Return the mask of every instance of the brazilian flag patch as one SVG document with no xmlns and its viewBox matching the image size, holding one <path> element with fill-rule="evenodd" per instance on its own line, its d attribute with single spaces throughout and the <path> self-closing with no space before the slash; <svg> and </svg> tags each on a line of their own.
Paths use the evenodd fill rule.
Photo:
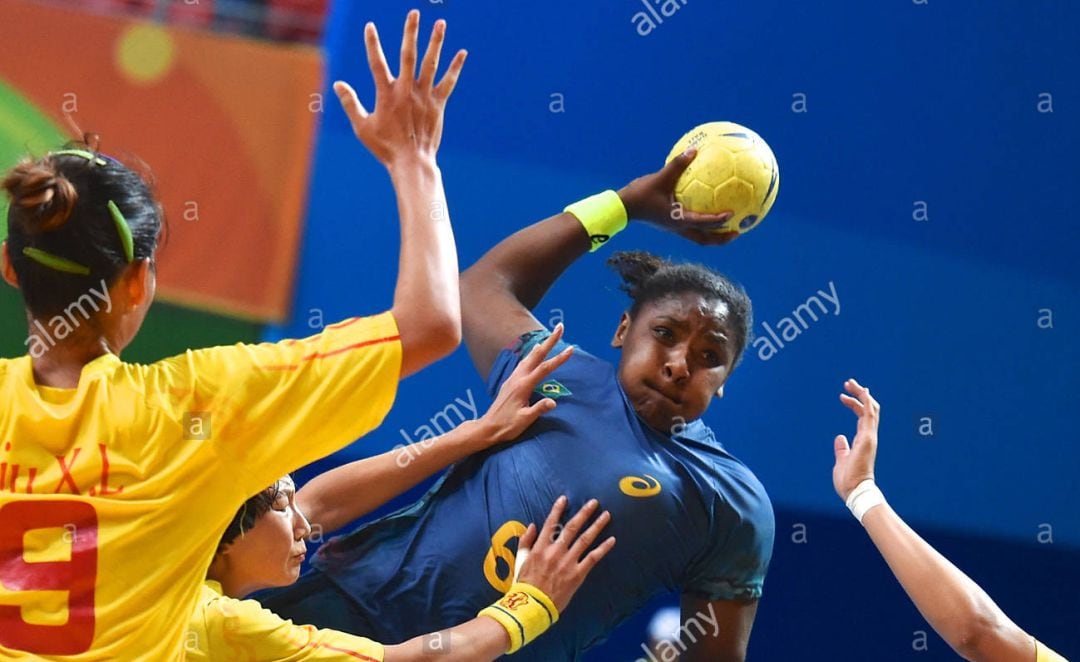
<svg viewBox="0 0 1080 662">
<path fill-rule="evenodd" d="M 548 380 L 537 386 L 534 391 L 544 397 L 555 399 L 572 395 L 571 391 L 557 380 Z"/>
</svg>

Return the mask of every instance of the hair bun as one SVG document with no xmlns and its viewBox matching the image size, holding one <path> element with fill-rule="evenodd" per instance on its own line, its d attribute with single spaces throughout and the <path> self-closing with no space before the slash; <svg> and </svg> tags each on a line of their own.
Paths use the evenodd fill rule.
<svg viewBox="0 0 1080 662">
<path fill-rule="evenodd" d="M 37 161 L 25 160 L 11 170 L 2 183 L 10 198 L 12 206 L 26 210 L 21 216 L 29 232 L 48 232 L 61 227 L 70 217 L 78 197 L 74 185 L 63 175 L 58 172 L 52 162 L 47 159 Z"/>
<path fill-rule="evenodd" d="M 655 274 L 663 267 L 669 264 L 666 260 L 644 251 L 620 251 L 612 255 L 607 261 L 607 265 L 616 271 L 625 283 L 623 289 L 632 297 L 636 297 L 636 292 Z"/>
</svg>

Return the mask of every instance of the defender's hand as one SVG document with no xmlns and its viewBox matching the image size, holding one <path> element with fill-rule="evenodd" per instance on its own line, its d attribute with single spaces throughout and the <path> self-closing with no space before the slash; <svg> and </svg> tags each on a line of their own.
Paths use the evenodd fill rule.
<svg viewBox="0 0 1080 662">
<path fill-rule="evenodd" d="M 841 498 L 846 500 L 851 491 L 864 480 L 874 480 L 874 468 L 878 439 L 878 429 L 880 417 L 880 405 L 870 394 L 869 388 L 861 386 L 855 379 L 849 379 L 844 383 L 845 389 L 852 395 L 840 394 L 840 401 L 858 416 L 857 428 L 852 447 L 849 447 L 847 439 L 844 435 L 838 435 L 834 441 L 835 464 L 833 471 L 833 479 L 834 487 Z"/>
<path fill-rule="evenodd" d="M 599 506 L 597 500 L 591 500 L 563 527 L 560 522 L 567 506 L 567 498 L 563 496 L 556 501 L 538 536 L 535 524 L 531 524 L 519 542 L 519 556 L 526 556 L 517 580 L 535 586 L 544 592 L 554 603 L 561 614 L 564 610 L 593 567 L 615 546 L 615 538 L 611 536 L 590 553 L 586 552 L 610 520 L 610 513 L 605 511 L 582 531 Z"/>
<path fill-rule="evenodd" d="M 479 421 L 483 427 L 483 448 L 516 438 L 538 419 L 541 415 L 554 409 L 557 403 L 551 398 L 544 398 L 530 406 L 530 397 L 539 384 L 571 357 L 574 348 L 568 347 L 551 359 L 544 360 L 562 337 L 564 329 L 563 324 L 558 324 L 548 338 L 535 346 L 519 363 L 508 379 L 503 383 L 495 400 Z"/>
<path fill-rule="evenodd" d="M 434 84 L 446 28 L 445 21 L 437 21 L 431 35 L 429 45 L 420 68 L 420 76 L 416 78 L 417 42 L 420 13 L 414 9 L 407 15 L 402 41 L 399 73 L 397 79 L 391 74 L 374 23 L 365 25 L 365 41 L 368 59 L 376 90 L 375 110 L 370 114 L 360 102 L 353 88 L 344 81 L 334 82 L 334 89 L 350 121 L 356 136 L 379 161 L 389 168 L 400 159 L 418 158 L 434 160 L 441 141 L 445 106 L 457 82 L 467 54 L 463 49 L 457 53 L 442 80 Z"/>
</svg>

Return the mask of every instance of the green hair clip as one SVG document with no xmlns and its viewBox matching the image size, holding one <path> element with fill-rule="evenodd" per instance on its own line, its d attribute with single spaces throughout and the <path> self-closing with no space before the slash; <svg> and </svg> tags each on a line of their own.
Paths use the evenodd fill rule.
<svg viewBox="0 0 1080 662">
<path fill-rule="evenodd" d="M 83 265 L 36 248 L 28 247 L 24 247 L 22 252 L 26 256 L 42 265 L 60 272 L 68 273 L 85 276 L 90 275 L 90 269 Z"/>
<path fill-rule="evenodd" d="M 22 252 L 26 256 L 44 266 L 61 272 L 85 276 L 90 274 L 90 269 L 84 265 L 36 248 L 25 247 Z M 130 264 L 134 259 L 134 251 L 133 238 L 129 225 L 116 203 L 110 200 L 107 205 L 121 242 L 126 262 Z M 93 164 L 103 166 L 107 164 L 105 160 L 89 151 L 76 149 L 66 149 L 49 153 L 49 156 L 66 155 L 81 157 Z"/>
<path fill-rule="evenodd" d="M 132 234 L 128 223 L 116 204 L 110 200 L 107 205 L 119 235 L 127 263 L 134 262 L 134 251 Z"/>
<path fill-rule="evenodd" d="M 86 150 L 72 149 L 67 149 L 51 152 L 48 156 L 64 155 L 77 156 L 93 162 L 100 166 L 104 166 L 108 163 L 104 159 Z"/>
</svg>

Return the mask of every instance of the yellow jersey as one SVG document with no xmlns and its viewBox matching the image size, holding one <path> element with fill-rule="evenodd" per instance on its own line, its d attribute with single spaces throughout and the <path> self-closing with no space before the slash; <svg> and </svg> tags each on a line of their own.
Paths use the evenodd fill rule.
<svg viewBox="0 0 1080 662">
<path fill-rule="evenodd" d="M 1037 655 L 1036 662 L 1068 662 L 1066 659 L 1047 647 L 1037 640 L 1035 642 Z"/>
<path fill-rule="evenodd" d="M 207 580 L 203 587 L 186 636 L 185 647 L 188 662 L 291 662 L 308 661 L 383 662 L 384 646 L 371 640 L 332 630 L 296 625 L 264 608 L 255 600 L 240 600 L 222 595 L 222 587 L 218 582 Z"/>
<path fill-rule="evenodd" d="M 59 389 L 36 386 L 29 357 L 0 361 L 0 606 L 0 659 L 129 660 L 177 660 L 183 658 L 184 634 L 220 536 L 242 502 L 287 473 L 337 450 L 379 425 L 393 403 L 400 374 L 401 345 L 391 313 L 347 320 L 303 340 L 201 349 L 148 365 L 129 364 L 108 353 L 84 366 L 77 389 Z"/>
</svg>

